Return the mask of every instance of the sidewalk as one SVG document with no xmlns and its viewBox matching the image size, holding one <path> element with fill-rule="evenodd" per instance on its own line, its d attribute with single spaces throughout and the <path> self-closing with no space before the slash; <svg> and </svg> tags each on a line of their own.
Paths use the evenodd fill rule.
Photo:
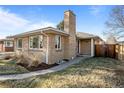
<svg viewBox="0 0 124 93">
<path fill-rule="evenodd" d="M 78 63 L 82 60 L 87 58 L 89 57 L 77 57 L 74 59 L 69 61 L 69 62 L 61 64 L 57 66 L 53 67 L 49 69 L 36 71 L 22 74 L 6 75 L 1 75 L 0 77 L 0 81 L 4 80 L 17 79 L 21 79 L 28 78 L 33 76 L 42 75 L 49 73 L 50 73 L 62 70 L 70 66 L 70 65 Z"/>
</svg>

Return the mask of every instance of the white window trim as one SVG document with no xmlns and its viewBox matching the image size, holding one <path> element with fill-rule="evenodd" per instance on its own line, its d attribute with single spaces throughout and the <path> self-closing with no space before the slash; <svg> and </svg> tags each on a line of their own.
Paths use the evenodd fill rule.
<svg viewBox="0 0 124 93">
<path fill-rule="evenodd" d="M 56 47 L 58 48 L 54 48 L 57 50 L 61 50 L 62 49 L 61 44 L 61 35 L 60 35 L 56 35 L 55 37 L 55 41 L 57 36 L 58 37 L 59 36 L 60 38 L 60 48 Z M 56 41 L 55 42 L 56 44 Z"/>
<path fill-rule="evenodd" d="M 17 49 L 21 49 L 23 48 L 23 39 L 21 38 L 19 38 L 15 41 L 17 42 L 16 45 Z M 22 40 L 22 47 L 20 48 L 18 46 L 18 40 L 22 39 L 20 40 Z"/>
<path fill-rule="evenodd" d="M 13 47 L 14 45 L 13 46 L 13 41 L 7 40 L 9 41 L 4 41 L 5 43 L 5 47 Z M 10 46 L 7 45 L 7 42 L 10 42 Z"/>
<path fill-rule="evenodd" d="M 30 39 L 31 37 L 35 37 L 38 36 L 39 38 L 40 39 L 40 36 L 42 36 L 42 40 L 43 39 L 43 35 L 34 35 L 33 36 L 29 36 L 29 49 L 32 50 L 43 50 L 43 48 L 40 48 L 40 40 L 38 42 L 39 42 L 39 46 L 38 44 L 39 48 L 31 48 L 30 45 Z"/>
</svg>

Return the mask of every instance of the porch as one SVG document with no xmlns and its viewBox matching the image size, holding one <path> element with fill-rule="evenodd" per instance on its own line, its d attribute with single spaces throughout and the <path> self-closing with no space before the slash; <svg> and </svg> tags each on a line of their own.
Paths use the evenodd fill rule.
<svg viewBox="0 0 124 93">
<path fill-rule="evenodd" d="M 77 46 L 77 55 L 82 56 L 89 56 L 93 57 L 94 55 L 94 51 L 95 47 L 94 49 L 95 43 L 95 42 L 93 38 L 88 38 L 90 39 L 78 39 L 77 44 L 78 48 Z"/>
</svg>

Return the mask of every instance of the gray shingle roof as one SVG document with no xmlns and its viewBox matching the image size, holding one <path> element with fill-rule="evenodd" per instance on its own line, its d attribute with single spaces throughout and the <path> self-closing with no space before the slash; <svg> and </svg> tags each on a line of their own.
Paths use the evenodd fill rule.
<svg viewBox="0 0 124 93">
<path fill-rule="evenodd" d="M 98 36 L 92 34 L 81 32 L 77 32 L 76 34 L 78 38 L 84 39 L 88 39 L 98 37 Z"/>
<path fill-rule="evenodd" d="M 116 44 L 117 42 L 116 38 L 112 36 L 111 36 L 107 38 L 106 43 L 109 44 Z"/>
<path fill-rule="evenodd" d="M 21 36 L 30 35 L 36 33 L 40 33 L 44 31 L 45 32 L 46 32 L 50 30 L 55 31 L 53 32 L 58 32 L 64 34 L 69 35 L 67 32 L 59 30 L 55 28 L 51 27 L 45 27 L 47 28 L 43 28 L 39 29 L 26 32 L 14 35 L 15 36 L 11 36 L 8 38 L 20 37 Z"/>
<path fill-rule="evenodd" d="M 10 41 L 8 40 L 12 41 L 15 39 L 12 38 L 7 38 L 3 39 L 0 39 L 0 41 Z"/>
<path fill-rule="evenodd" d="M 55 28 L 51 27 L 45 27 L 47 28 L 43 28 L 39 29 L 26 32 L 14 35 L 15 36 L 11 36 L 8 38 L 11 38 L 23 36 L 32 34 L 37 33 L 41 33 L 42 31 L 46 32 L 50 30 L 54 31 L 55 32 L 63 33 L 64 34 L 69 35 L 67 32 L 59 30 Z M 76 35 L 78 38 L 84 39 L 88 39 L 98 37 L 98 36 L 92 34 L 81 32 L 77 32 Z"/>
</svg>

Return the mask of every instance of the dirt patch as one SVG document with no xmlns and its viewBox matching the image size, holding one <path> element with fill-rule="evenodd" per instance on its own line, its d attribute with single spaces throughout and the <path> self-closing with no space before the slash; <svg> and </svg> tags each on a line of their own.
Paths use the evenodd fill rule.
<svg viewBox="0 0 124 93">
<path fill-rule="evenodd" d="M 7 56 L 3 59 L 8 60 L 9 60 L 13 57 L 10 56 Z"/>
<path fill-rule="evenodd" d="M 33 66 L 29 67 L 27 66 L 29 65 L 25 64 L 18 63 L 18 65 L 20 65 L 24 67 L 30 71 L 34 71 L 47 69 L 58 65 L 57 63 L 49 65 L 45 63 L 42 63 L 37 66 L 38 67 Z"/>
</svg>

